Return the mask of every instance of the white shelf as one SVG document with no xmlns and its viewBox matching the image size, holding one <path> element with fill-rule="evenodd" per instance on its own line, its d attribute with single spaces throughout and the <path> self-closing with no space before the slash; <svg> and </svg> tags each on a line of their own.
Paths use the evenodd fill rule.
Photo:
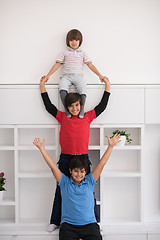
<svg viewBox="0 0 160 240">
<path fill-rule="evenodd" d="M 141 177 L 141 173 L 139 172 L 133 172 L 127 171 L 129 172 L 125 171 L 103 171 L 103 177 Z"/>
<path fill-rule="evenodd" d="M 113 150 L 115 151 L 116 150 L 141 150 L 142 148 L 142 146 L 138 145 L 126 145 L 124 146 L 115 146 Z M 105 145 L 104 148 L 104 150 L 106 150 L 108 146 L 109 145 Z"/>
<path fill-rule="evenodd" d="M 14 146 L 0 146 L 0 151 L 4 151 L 2 150 L 6 151 L 10 151 L 14 150 Z"/>
<path fill-rule="evenodd" d="M 100 150 L 100 146 L 95 146 L 89 145 L 89 150 Z"/>
<path fill-rule="evenodd" d="M 0 206 L 14 206 L 15 205 L 15 201 L 12 199 L 4 199 L 0 202 Z"/>
<path fill-rule="evenodd" d="M 53 177 L 53 174 L 50 172 L 19 172 L 18 174 L 18 178 L 49 178 Z"/>
<path fill-rule="evenodd" d="M 7 199 L 1 203 L 0 207 L 6 208 L 11 219 L 13 218 L 15 223 L 26 226 L 32 224 L 36 226 L 40 225 L 47 224 L 49 217 L 56 186 L 56 182 L 53 177 L 52 173 L 44 161 L 42 156 L 37 148 L 32 144 L 34 136 L 39 137 L 38 135 L 41 134 L 40 139 L 45 137 L 46 141 L 46 148 L 53 159 L 57 163 L 59 152 L 59 134 L 57 125 L 36 125 L 17 125 L 9 131 L 7 129 L 7 134 L 11 133 L 14 137 L 13 146 L 4 145 L 0 146 L 3 165 L 7 168 L 6 159 L 9 159 L 12 167 L 12 177 L 15 181 L 12 181 L 12 189 L 16 189 L 9 195 L 15 197 L 15 201 Z M 127 125 L 127 130 L 131 131 L 133 135 L 133 144 L 121 147 L 115 146 L 110 158 L 103 171 L 100 179 L 95 188 L 98 208 L 100 211 L 101 224 L 110 223 L 130 222 L 132 223 L 141 222 L 143 208 L 141 198 L 142 200 L 142 158 L 143 144 L 142 125 Z M 102 155 L 107 148 L 105 134 L 112 131 L 118 127 L 114 125 L 103 125 L 99 124 L 94 125 L 92 124 L 90 133 L 89 152 L 92 170 L 97 165 Z M 46 191 L 45 194 L 41 195 L 41 191 L 42 187 Z M 9 208 L 14 207 L 10 215 Z M 120 125 L 119 128 L 123 129 L 124 125 Z M 5 213 L 3 213 L 4 217 L 1 221 L 5 220 Z M 3 150 L 9 151 L 7 155 L 4 151 Z M 126 204 L 128 211 L 125 211 Z M 5 135 L 5 131 L 0 131 Z M 120 196 L 123 191 L 124 196 Z M 122 198 L 119 202 L 117 198 Z M 125 205 L 122 200 L 124 197 Z M 45 209 L 40 208 L 44 205 Z M 3 145 L 2 139 L 4 138 L 0 138 Z M 13 153 L 10 152 L 11 149 Z"/>
<path fill-rule="evenodd" d="M 22 146 L 23 145 L 17 147 L 18 150 L 23 150 L 27 151 L 30 150 L 39 151 L 38 147 L 37 149 L 34 145 L 32 146 L 33 145 L 24 146 L 26 145 Z M 56 146 L 47 146 L 46 144 L 46 150 L 56 150 Z"/>
</svg>

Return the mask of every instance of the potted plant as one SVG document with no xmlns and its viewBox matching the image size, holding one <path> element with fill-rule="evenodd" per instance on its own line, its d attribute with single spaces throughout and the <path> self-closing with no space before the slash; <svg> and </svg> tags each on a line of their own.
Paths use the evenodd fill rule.
<svg viewBox="0 0 160 240">
<path fill-rule="evenodd" d="M 120 134 L 121 138 L 120 139 L 121 141 L 115 145 L 119 146 L 124 146 L 126 142 L 129 144 L 131 144 L 132 140 L 130 137 L 130 133 L 126 133 L 126 131 L 121 130 L 121 131 L 118 129 L 116 130 L 111 134 L 114 134 L 110 137 L 112 138 L 116 133 L 119 134 Z"/>
<path fill-rule="evenodd" d="M 6 189 L 5 190 L 4 186 L 6 182 L 6 178 L 4 178 L 4 172 L 0 172 L 0 201 L 2 201 L 3 197 L 3 193 Z"/>
</svg>

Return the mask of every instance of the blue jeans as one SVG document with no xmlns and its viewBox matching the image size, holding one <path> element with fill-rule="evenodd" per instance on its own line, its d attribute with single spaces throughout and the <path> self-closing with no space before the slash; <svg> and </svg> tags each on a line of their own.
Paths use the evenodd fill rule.
<svg viewBox="0 0 160 240">
<path fill-rule="evenodd" d="M 50 224 L 54 224 L 58 226 L 60 225 L 61 219 L 61 197 L 60 188 L 58 184 L 57 183 L 57 188 L 56 188 L 54 200 L 53 205 L 52 212 L 50 220 Z M 69 170 L 69 164 L 71 159 L 75 157 L 75 155 L 65 154 L 61 153 L 60 158 L 57 164 L 62 173 L 69 177 L 71 176 Z M 88 170 L 87 174 L 90 173 L 90 168 L 91 162 L 90 162 L 88 154 L 81 154 L 83 155 L 79 155 L 88 161 Z M 99 218 L 97 210 L 96 199 L 95 200 L 95 215 L 97 222 L 99 222 Z"/>
</svg>

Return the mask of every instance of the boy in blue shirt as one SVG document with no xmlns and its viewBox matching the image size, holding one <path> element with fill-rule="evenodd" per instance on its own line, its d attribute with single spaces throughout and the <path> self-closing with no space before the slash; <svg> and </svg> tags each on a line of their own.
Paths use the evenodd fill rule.
<svg viewBox="0 0 160 240">
<path fill-rule="evenodd" d="M 58 183 L 61 189 L 62 201 L 62 211 L 61 224 L 59 234 L 59 240 L 76 240 L 80 239 L 87 240 L 101 240 L 102 238 L 100 231 L 99 226 L 96 221 L 95 217 L 94 208 L 94 200 L 93 189 L 104 167 L 108 160 L 113 148 L 116 143 L 120 141 L 120 135 L 116 134 L 111 140 L 108 136 L 108 147 L 106 151 L 102 157 L 99 163 L 95 168 L 92 173 L 86 174 L 88 165 L 85 160 L 79 155 L 72 159 L 70 162 L 69 170 L 71 174 L 71 178 L 70 179 L 66 176 L 59 170 L 54 162 L 48 153 L 45 148 L 45 142 L 43 139 L 42 143 L 39 138 L 35 138 L 33 143 L 40 151 L 47 164 L 48 164 L 52 171 L 54 176 Z"/>
</svg>

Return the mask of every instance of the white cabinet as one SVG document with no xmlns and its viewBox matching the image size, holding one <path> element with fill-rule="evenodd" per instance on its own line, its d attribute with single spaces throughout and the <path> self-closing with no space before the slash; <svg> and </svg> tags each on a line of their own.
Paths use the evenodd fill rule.
<svg viewBox="0 0 160 240">
<path fill-rule="evenodd" d="M 46 148 L 53 159 L 57 162 L 59 149 L 58 144 L 58 126 L 48 125 L 10 125 L 0 126 L 0 127 L 0 161 L 1 171 L 5 172 L 5 175 L 7 182 L 5 186 L 7 191 L 4 192 L 4 198 L 2 202 L 0 202 L 0 219 L 2 223 L 33 224 L 44 224 L 48 222 L 51 211 L 56 183 L 49 168 L 45 163 L 41 155 L 36 147 L 32 143 L 35 137 L 45 138 L 46 142 Z"/>
<path fill-rule="evenodd" d="M 17 228 L 23 226 L 30 228 L 33 226 L 45 227 L 49 222 L 53 201 L 56 183 L 49 168 L 44 161 L 40 153 L 32 143 L 35 137 L 45 138 L 46 142 L 46 148 L 53 159 L 57 163 L 60 151 L 59 142 L 59 126 L 56 120 L 45 109 L 40 95 L 39 86 L 11 86 L 7 87 L 3 86 L 0 90 L 0 104 L 1 108 L 0 129 L 0 171 L 4 171 L 7 179 L 3 200 L 0 204 L 0 227 L 3 231 L 3 226 Z M 156 201 L 156 207 L 147 215 L 148 210 L 146 203 L 149 199 L 144 198 L 144 183 L 146 183 L 146 175 L 144 178 L 144 171 L 153 154 L 153 147 L 150 155 L 144 159 L 144 151 L 150 147 L 150 141 L 148 146 L 144 140 L 144 130 L 149 133 L 148 139 L 152 136 L 153 132 L 143 125 L 145 116 L 146 123 L 160 123 L 159 112 L 153 108 L 157 103 L 160 88 L 146 88 L 144 97 L 144 86 L 121 86 L 113 85 L 111 90 L 111 94 L 107 108 L 91 125 L 89 144 L 89 156 L 92 163 L 92 170 L 98 163 L 100 158 L 107 148 L 107 135 L 111 136 L 113 131 L 117 129 L 124 130 L 130 133 L 133 140 L 131 144 L 123 147 L 115 147 L 109 159 L 95 188 L 95 192 L 102 225 L 112 226 L 119 225 L 129 226 L 134 224 L 143 225 L 145 220 L 149 221 L 149 219 L 159 221 L 158 202 L 158 193 L 154 194 L 150 201 L 150 207 Z M 107 240 L 160 240 L 159 231 L 154 234 L 148 234 L 146 229 L 146 233 L 124 232 L 120 234 L 110 233 L 102 237 Z M 8 234 L 2 235 L 0 229 L 0 240 L 12 240 L 58 239 L 58 235 L 37 232 L 33 234 L 21 230 L 15 234 Z M 94 108 L 100 101 L 104 90 L 104 86 L 100 86 L 89 85 L 87 100 L 85 107 L 86 111 Z M 57 86 L 47 86 L 51 100 L 58 108 L 61 107 Z M 155 167 L 153 160 L 151 166 L 153 175 L 158 162 L 158 151 L 157 151 Z M 159 185 L 156 181 L 157 190 Z M 155 132 L 160 128 L 156 127 Z M 148 175 L 151 173 L 149 168 Z M 152 192 L 151 186 L 149 192 Z M 158 137 L 156 141 L 158 145 Z M 158 169 L 157 176 L 159 176 Z"/>
<path fill-rule="evenodd" d="M 127 223 L 141 222 L 143 218 L 143 174 L 142 163 L 143 141 L 143 125 L 120 126 L 108 125 L 104 125 L 103 128 L 103 136 L 102 134 L 103 147 L 101 152 L 101 156 L 107 147 L 107 143 L 106 136 L 112 136 L 112 132 L 117 129 L 121 130 L 125 130 L 126 132 L 131 134 L 130 136 L 133 140 L 131 144 L 120 147 L 119 146 L 115 146 L 109 160 L 104 169 L 101 176 L 101 183 L 100 188 L 104 190 L 101 193 L 101 220 L 102 224 L 109 223 L 116 223 L 118 222 Z"/>
<path fill-rule="evenodd" d="M 55 124 L 57 123 L 56 119 L 46 112 L 45 108 L 42 101 L 40 94 L 39 86 L 24 86 L 18 85 L 16 86 L 3 86 L 0 90 L 0 103 L 1 115 L 0 124 Z M 141 86 L 120 86 L 116 85 L 111 87 L 111 94 L 107 108 L 98 118 L 94 120 L 94 124 L 115 123 L 144 123 L 144 88 Z M 91 110 L 98 104 L 102 97 L 104 90 L 104 85 L 89 85 L 87 91 L 87 98 L 85 106 L 85 111 Z M 47 85 L 47 89 L 50 98 L 54 105 L 63 110 L 60 98 L 59 100 L 58 86 L 52 85 Z"/>
<path fill-rule="evenodd" d="M 58 125 L 1 125 L 0 131 L 1 131 L 0 140 L 1 144 L 0 151 L 1 158 L 0 159 L 1 170 L 5 172 L 7 180 L 6 189 L 4 200 L 0 203 L 1 213 L 1 222 L 7 222 L 21 224 L 45 224 L 49 221 L 56 183 L 49 168 L 36 147 L 32 143 L 35 137 L 45 138 L 46 142 L 46 148 L 53 159 L 57 162 L 59 153 Z M 100 158 L 106 149 L 107 145 L 106 135 L 111 136 L 113 131 L 119 128 L 131 133 L 132 143 L 123 147 L 115 147 L 108 163 L 107 164 L 95 189 L 96 198 L 98 203 L 100 214 L 102 224 L 103 223 L 122 221 L 125 222 L 140 222 L 142 217 L 141 215 L 142 207 L 141 197 L 142 161 L 142 152 L 143 126 L 139 125 L 97 125 L 91 124 L 89 144 L 89 154 L 92 165 L 92 170 L 98 163 Z"/>
<path fill-rule="evenodd" d="M 160 122 L 160 113 L 159 109 L 160 97 L 160 88 L 159 84 L 158 86 L 154 85 L 156 86 L 150 86 L 146 87 L 145 92 L 145 123 L 148 124 L 159 124 Z"/>
<path fill-rule="evenodd" d="M 111 89 L 111 93 L 108 104 L 107 108 L 98 118 L 94 120 L 94 123 L 99 124 L 97 123 L 103 124 L 107 123 L 114 124 L 123 124 L 132 123 L 130 124 L 139 123 L 144 123 L 144 88 L 141 86 L 136 86 L 130 85 L 132 86 L 112 86 Z M 90 110 L 96 106 L 99 102 L 100 101 L 104 91 L 104 86 L 89 86 L 87 90 L 87 98 L 85 107 L 85 111 Z M 92 102 L 89 100 L 92 99 Z"/>
<path fill-rule="evenodd" d="M 52 124 L 57 122 L 54 117 L 53 117 L 48 113 L 46 111 L 41 98 L 40 91 L 40 90 L 38 86 L 19 86 L 13 86 L 0 88 L 0 105 L 1 113 L 0 124 Z M 49 94 L 51 100 L 58 108 L 58 88 L 54 86 L 51 87 L 53 88 L 48 87 L 47 90 Z"/>
</svg>

